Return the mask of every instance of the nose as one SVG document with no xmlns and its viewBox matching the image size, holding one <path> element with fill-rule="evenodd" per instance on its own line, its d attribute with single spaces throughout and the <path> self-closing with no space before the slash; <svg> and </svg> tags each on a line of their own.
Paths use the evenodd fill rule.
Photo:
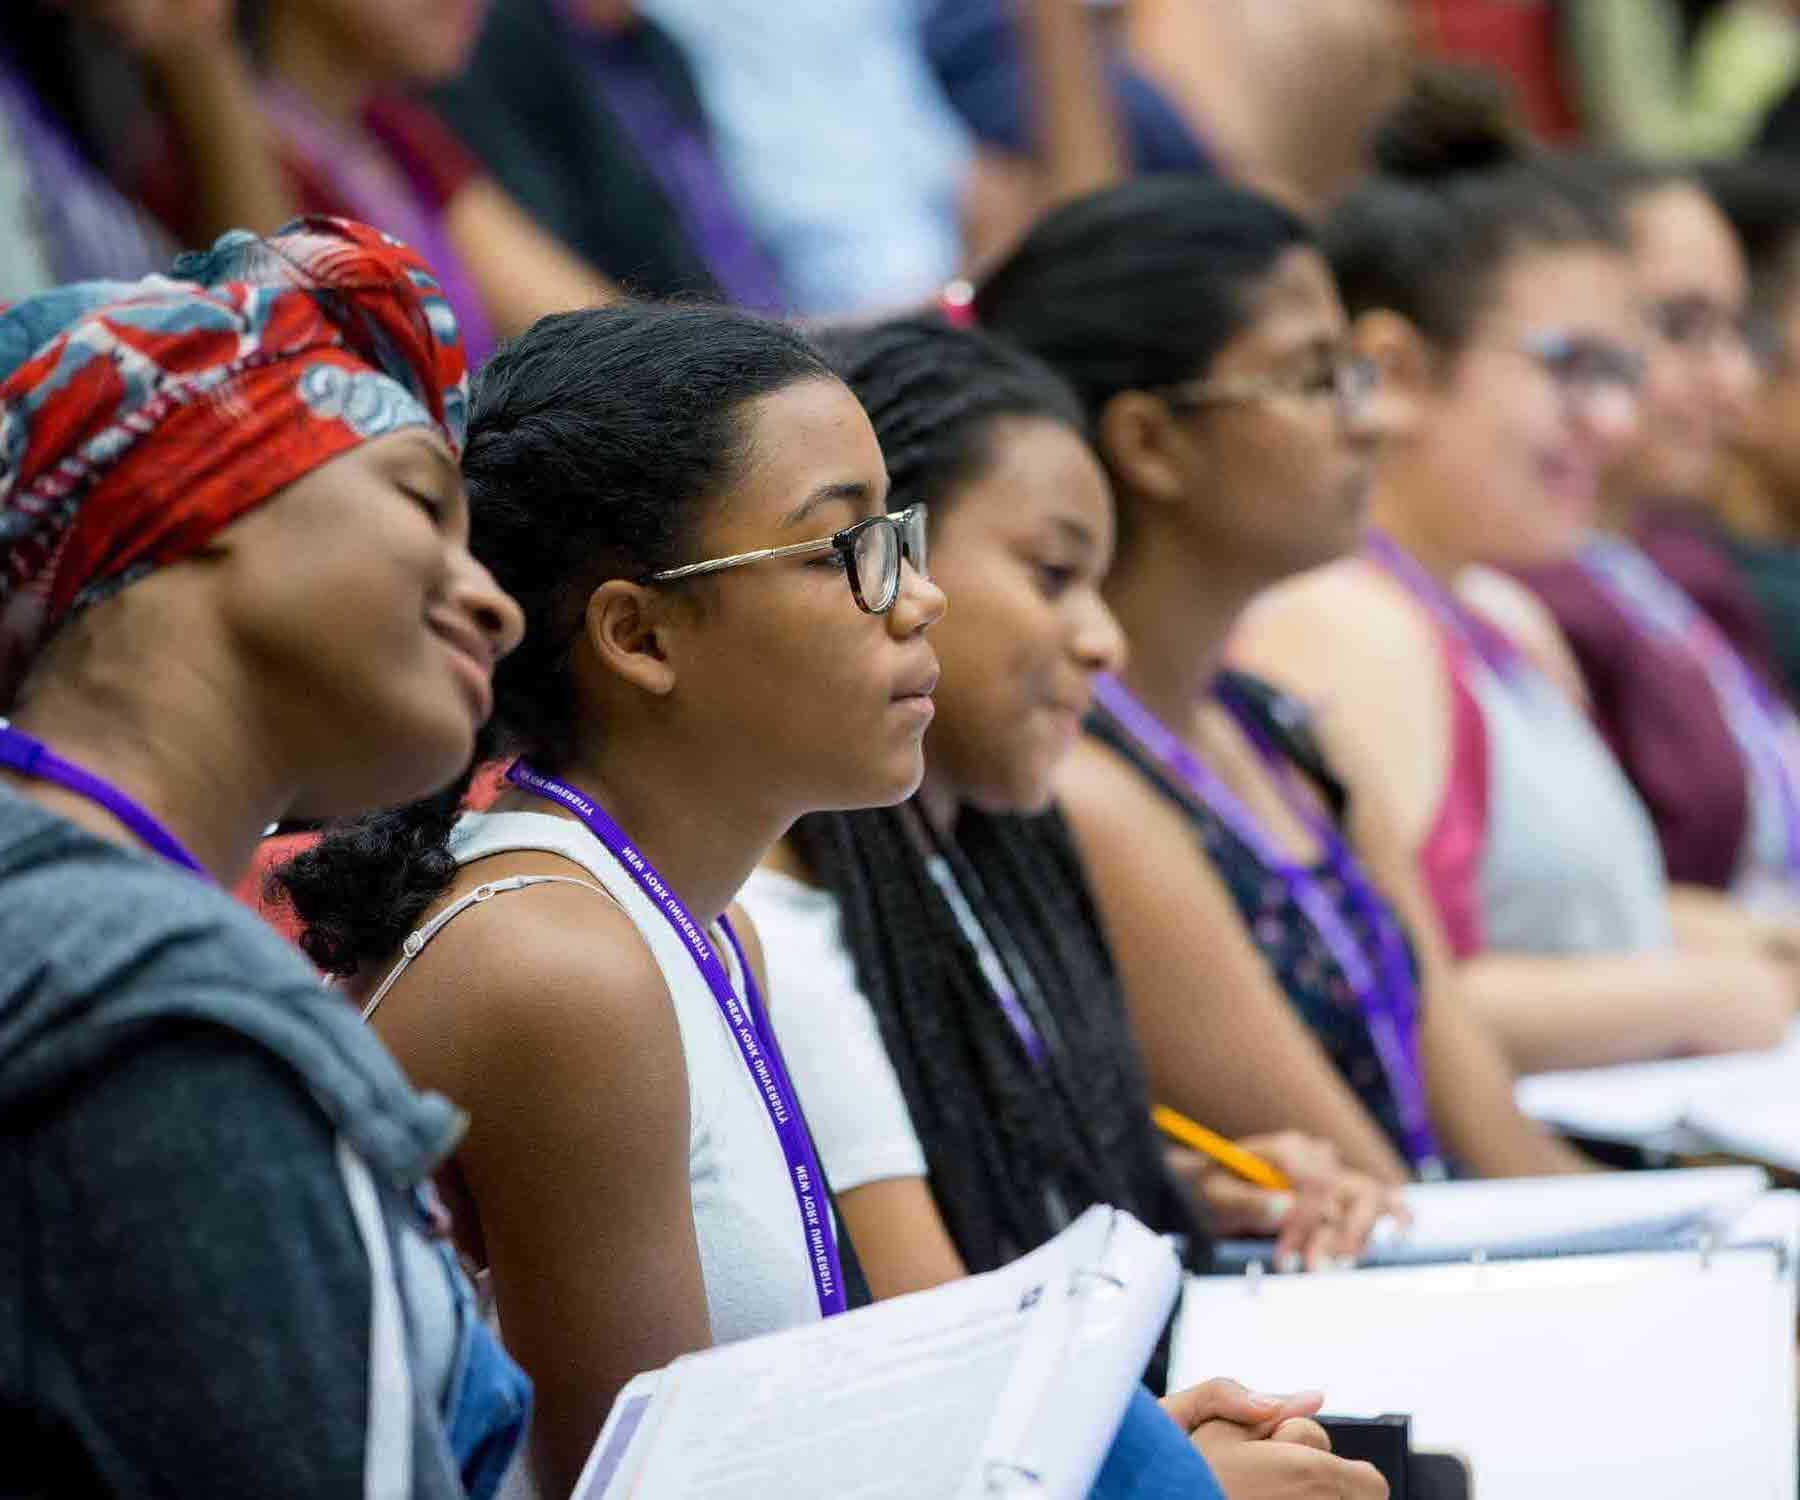
<svg viewBox="0 0 1800 1500">
<path fill-rule="evenodd" d="M 451 595 L 454 606 L 470 618 L 490 644 L 496 662 L 510 653 L 521 643 L 525 628 L 523 612 L 512 596 L 500 587 L 488 569 L 464 549 L 459 549 Z"/>
<path fill-rule="evenodd" d="M 1637 391 L 1623 385 L 1608 385 L 1591 390 L 1579 408 L 1579 418 L 1588 435 L 1611 454 L 1625 447 L 1638 433 L 1642 402 Z"/>
<path fill-rule="evenodd" d="M 1096 589 L 1088 593 L 1079 610 L 1073 635 L 1073 650 L 1084 671 L 1094 675 L 1115 674 L 1123 668 L 1127 652 L 1127 641 L 1123 628 Z"/>
<path fill-rule="evenodd" d="M 943 616 L 948 603 L 945 594 L 928 576 L 915 570 L 909 562 L 902 565 L 900 587 L 894 604 L 887 616 L 890 629 L 895 635 L 904 638 L 923 632 Z"/>
</svg>

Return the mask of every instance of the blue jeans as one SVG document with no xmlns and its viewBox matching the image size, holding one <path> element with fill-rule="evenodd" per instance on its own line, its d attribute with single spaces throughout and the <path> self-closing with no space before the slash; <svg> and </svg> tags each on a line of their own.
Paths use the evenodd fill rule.
<svg viewBox="0 0 1800 1500">
<path fill-rule="evenodd" d="M 1135 1390 L 1098 1478 L 1089 1493 L 1089 1500 L 1225 1500 L 1206 1460 L 1142 1386 Z"/>
</svg>

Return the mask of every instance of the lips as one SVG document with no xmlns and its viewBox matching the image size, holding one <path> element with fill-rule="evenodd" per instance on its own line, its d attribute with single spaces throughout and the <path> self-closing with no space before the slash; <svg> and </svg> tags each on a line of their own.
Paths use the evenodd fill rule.
<svg viewBox="0 0 1800 1500">
<path fill-rule="evenodd" d="M 895 702 L 921 698 L 929 699 L 935 691 L 941 675 L 940 669 L 934 664 L 929 670 L 918 673 L 892 695 Z"/>
<path fill-rule="evenodd" d="M 478 724 L 486 722 L 493 708 L 492 673 L 496 654 L 493 645 L 481 632 L 459 621 L 435 618 L 428 622 L 432 630 L 451 650 L 453 667 L 463 682 Z"/>
</svg>

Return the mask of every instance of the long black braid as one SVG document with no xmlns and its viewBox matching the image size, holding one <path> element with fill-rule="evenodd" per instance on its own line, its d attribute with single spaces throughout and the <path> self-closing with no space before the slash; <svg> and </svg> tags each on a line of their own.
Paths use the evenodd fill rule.
<svg viewBox="0 0 1800 1500">
<path fill-rule="evenodd" d="M 1048 1070 L 1039 1072 L 998 1004 L 951 907 L 932 879 L 917 809 L 909 806 L 802 818 L 790 840 L 813 878 L 840 901 L 846 943 L 892 1061 L 927 1161 L 933 1195 L 969 1269 L 990 1269 L 1043 1242 L 1061 1227 L 1061 1217 L 1102 1201 L 1125 1207 L 1159 1231 L 1185 1236 L 1193 1264 L 1205 1262 L 1208 1240 L 1184 1194 L 1169 1177 L 1150 1118 L 1147 1088 L 1107 945 L 1070 838 L 1059 816 L 1017 817 L 966 810 L 955 828 L 954 854 L 974 878 L 960 882 L 982 927 L 1018 965 L 1049 1016 L 1056 1041 Z M 892 509 L 927 500 L 937 516 L 989 463 L 994 427 L 1006 419 L 1041 419 L 1082 430 L 1082 412 L 1071 391 L 1036 360 L 981 334 L 953 329 L 934 319 L 909 319 L 817 340 L 871 415 L 888 464 Z"/>
</svg>

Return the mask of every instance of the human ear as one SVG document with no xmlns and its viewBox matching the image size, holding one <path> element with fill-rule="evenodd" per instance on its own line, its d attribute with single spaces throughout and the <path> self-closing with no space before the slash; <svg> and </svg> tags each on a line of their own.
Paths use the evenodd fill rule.
<svg viewBox="0 0 1800 1500">
<path fill-rule="evenodd" d="M 1148 392 L 1128 389 L 1113 396 L 1102 409 L 1097 426 L 1098 448 L 1118 487 L 1137 498 L 1161 504 L 1178 503 L 1185 494 L 1192 465 L 1192 441 L 1166 401 Z"/>
<path fill-rule="evenodd" d="M 1435 351 L 1413 323 L 1401 314 L 1385 309 L 1375 309 L 1358 316 L 1351 329 L 1350 341 L 1353 352 L 1374 362 L 1379 374 L 1372 413 L 1379 428 L 1390 437 L 1407 438 L 1417 432 L 1425 419 L 1427 401 L 1439 383 Z"/>
<path fill-rule="evenodd" d="M 648 586 L 614 578 L 601 584 L 589 597 L 584 616 L 584 635 L 588 646 L 599 666 L 646 692 L 662 697 L 674 689 L 677 675 L 664 638 L 669 625 L 665 599 Z"/>
</svg>

